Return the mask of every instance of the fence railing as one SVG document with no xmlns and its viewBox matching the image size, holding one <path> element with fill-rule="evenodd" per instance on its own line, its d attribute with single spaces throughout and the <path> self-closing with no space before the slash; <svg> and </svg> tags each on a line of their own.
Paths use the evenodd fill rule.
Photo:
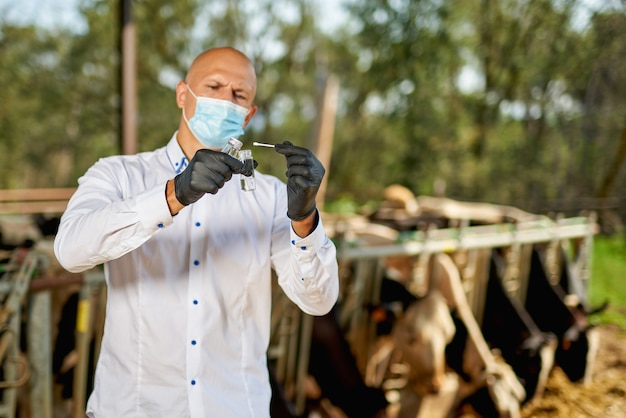
<svg viewBox="0 0 626 418">
<path fill-rule="evenodd" d="M 74 192 L 75 188 L 43 188 L 39 189 L 22 189 L 0 190 L 0 214 L 38 214 L 61 213 L 65 210 L 68 200 Z"/>
</svg>

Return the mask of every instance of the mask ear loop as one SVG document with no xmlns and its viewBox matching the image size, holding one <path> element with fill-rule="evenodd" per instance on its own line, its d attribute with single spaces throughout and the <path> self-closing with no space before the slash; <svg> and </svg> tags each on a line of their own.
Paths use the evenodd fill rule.
<svg viewBox="0 0 626 418">
<path fill-rule="evenodd" d="M 182 108 L 182 116 L 186 123 L 188 128 L 189 128 L 189 121 L 187 117 L 186 118 L 185 107 L 184 105 Z M 196 100 L 197 102 L 198 98 L 197 95 L 192 91 L 188 83 L 185 83 L 186 86 L 189 91 Z"/>
<path fill-rule="evenodd" d="M 185 121 L 188 127 L 189 127 L 189 121 L 187 117 L 186 116 L 185 110 L 183 106 L 182 110 L 182 114 L 183 118 Z"/>
<path fill-rule="evenodd" d="M 197 95 L 192 91 L 188 83 L 185 83 L 187 88 L 191 94 L 192 94 L 194 98 L 198 99 Z"/>
</svg>

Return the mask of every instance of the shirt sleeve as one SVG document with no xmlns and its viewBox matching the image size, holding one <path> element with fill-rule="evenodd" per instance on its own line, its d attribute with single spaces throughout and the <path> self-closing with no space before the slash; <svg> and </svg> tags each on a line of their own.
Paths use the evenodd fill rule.
<svg viewBox="0 0 626 418">
<path fill-rule="evenodd" d="M 291 226 L 291 222 L 286 215 L 287 209 L 287 198 L 285 185 L 281 183 L 282 187 L 277 193 L 277 212 L 274 219 L 276 229 L 285 230 L 286 224 L 290 234 L 280 234 L 274 238 L 284 242 L 272 244 L 282 250 L 273 256 L 273 266 L 277 274 L 279 284 L 286 295 L 293 302 L 304 312 L 311 315 L 324 315 L 330 311 L 337 301 L 339 292 L 338 268 L 335 245 L 327 236 L 320 217 L 317 225 L 313 232 L 306 237 L 302 238 L 297 235 Z M 283 241 L 289 239 L 288 243 Z"/>
<path fill-rule="evenodd" d="M 131 187 L 118 179 L 116 173 L 124 172 L 123 167 L 116 167 L 114 163 L 105 159 L 97 162 L 79 180 L 79 186 L 70 200 L 61 220 L 54 244 L 55 254 L 60 264 L 68 271 L 78 273 L 94 267 L 110 260 L 116 259 L 139 247 L 159 231 L 173 222 L 165 197 L 165 182 L 145 189 L 135 195 L 131 195 Z"/>
</svg>

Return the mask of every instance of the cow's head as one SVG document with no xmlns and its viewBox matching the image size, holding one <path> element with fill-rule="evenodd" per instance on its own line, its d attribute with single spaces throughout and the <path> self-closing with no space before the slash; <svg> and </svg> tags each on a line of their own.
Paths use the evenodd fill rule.
<svg viewBox="0 0 626 418">
<path fill-rule="evenodd" d="M 447 345 L 451 342 L 456 330 L 448 307 L 442 295 L 437 290 L 432 290 L 425 296 L 409 305 L 404 314 L 396 322 L 393 333 L 396 347 L 402 354 L 403 360 L 410 366 L 409 379 L 414 389 L 422 395 L 438 393 L 444 381 L 446 368 L 445 351 Z"/>
</svg>

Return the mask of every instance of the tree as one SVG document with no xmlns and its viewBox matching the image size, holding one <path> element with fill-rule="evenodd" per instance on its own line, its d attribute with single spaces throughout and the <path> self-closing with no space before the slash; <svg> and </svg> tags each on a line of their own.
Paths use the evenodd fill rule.
<svg viewBox="0 0 626 418">
<path fill-rule="evenodd" d="M 316 1 L 262 1 L 134 0 L 133 8 L 137 31 L 139 150 L 162 146 L 177 127 L 180 114 L 174 100 L 174 89 L 196 54 L 211 46 L 231 45 L 244 51 L 254 62 L 258 72 L 257 113 L 245 135 L 247 141 L 281 142 L 285 139 L 305 146 L 314 132 L 321 81 L 330 74 L 338 75 L 340 87 L 337 125 L 326 201 L 346 196 L 360 203 L 380 198 L 383 187 L 399 182 L 417 193 L 433 194 L 435 182 L 445 183 L 448 196 L 515 205 L 540 212 L 579 197 L 623 195 L 624 173 L 618 143 L 624 129 L 626 53 L 618 35 L 626 28 L 624 9 L 618 7 L 598 9 L 585 26 L 577 22 L 583 0 L 462 0 L 365 0 L 346 3 L 351 21 L 331 34 L 321 31 Z M 30 187 L 74 185 L 76 178 L 100 157 L 119 152 L 119 0 L 84 0 L 80 8 L 87 31 L 50 30 L 0 21 L 0 57 L 6 69 L 0 76 L 3 99 L 0 103 L 0 144 L 4 187 Z M 283 177 L 285 163 L 274 153 L 258 149 L 255 154 L 260 170 Z M 467 74 L 473 75 L 474 84 L 463 83 Z"/>
</svg>

